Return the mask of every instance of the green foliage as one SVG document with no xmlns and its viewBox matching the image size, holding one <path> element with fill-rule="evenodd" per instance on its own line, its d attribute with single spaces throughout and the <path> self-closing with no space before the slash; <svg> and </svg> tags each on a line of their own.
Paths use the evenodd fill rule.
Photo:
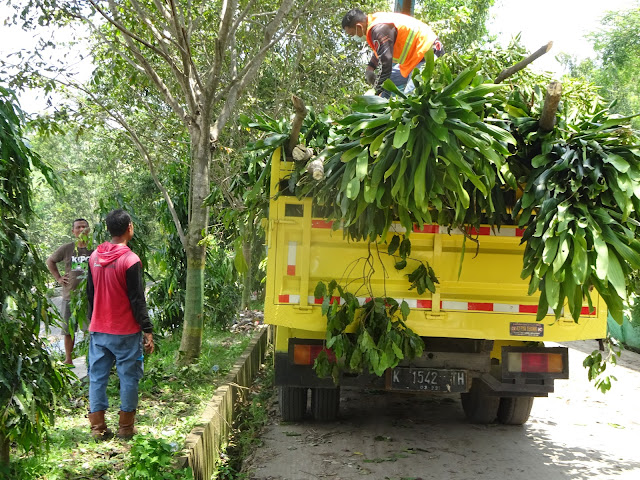
<svg viewBox="0 0 640 480">
<path fill-rule="evenodd" d="M 415 16 L 429 24 L 434 30 L 442 41 L 447 52 L 464 52 L 473 44 L 481 41 L 488 33 L 486 25 L 490 7 L 494 4 L 494 0 L 432 0 L 428 2 L 417 2 Z"/>
<path fill-rule="evenodd" d="M 47 324 L 52 320 L 48 312 L 49 305 L 45 299 L 44 266 L 28 236 L 27 223 L 32 213 L 32 195 L 30 178 L 33 171 L 40 171 L 51 185 L 55 185 L 51 169 L 32 151 L 23 139 L 24 120 L 14 93 L 0 86 L 0 285 L 0 346 L 4 353 L 0 359 L 0 464 L 8 463 L 8 442 L 13 442 L 26 451 L 39 449 L 43 444 L 48 426 L 54 423 L 55 409 L 59 396 L 64 395 L 71 377 L 67 369 L 59 368 L 39 336 L 42 321 Z"/>
<path fill-rule="evenodd" d="M 432 51 L 427 57 L 426 67 L 414 76 L 416 92 L 408 97 L 399 93 L 388 101 L 377 97 L 358 97 L 354 105 L 355 113 L 341 119 L 330 144 L 320 155 L 325 164 L 326 181 L 318 184 L 308 176 L 302 176 L 297 183 L 296 195 L 313 195 L 318 204 L 328 207 L 330 218 L 341 220 L 346 235 L 355 240 L 385 238 L 393 220 L 398 219 L 407 232 L 433 222 L 452 228 L 478 226 L 490 216 L 490 222 L 498 225 L 508 219 L 504 189 L 516 187 L 516 181 L 505 160 L 515 142 L 499 110 L 506 100 L 506 86 L 494 84 L 480 73 L 480 63 L 473 64 L 470 57 L 449 56 L 446 61 L 434 61 Z M 385 88 L 395 89 L 389 81 Z"/>
<path fill-rule="evenodd" d="M 207 280 L 205 284 L 205 312 L 210 326 L 221 328 L 228 327 L 236 317 L 240 304 L 241 288 L 237 280 L 238 272 L 235 268 L 233 254 L 217 241 L 207 250 L 207 260 L 205 268 L 205 276 Z"/>
<path fill-rule="evenodd" d="M 123 480 L 193 480 L 193 474 L 191 468 L 183 469 L 176 469 L 173 465 L 173 461 L 175 450 L 175 446 L 165 440 L 147 435 L 136 435 L 132 443 L 129 463 L 122 472 L 120 472 L 119 478 Z"/>
<path fill-rule="evenodd" d="M 204 409 L 217 387 L 223 383 L 227 375 L 251 340 L 251 335 L 206 328 L 203 336 L 202 355 L 197 365 L 179 366 L 175 361 L 180 342 L 179 335 L 166 337 L 154 334 L 156 349 L 153 355 L 145 356 L 144 363 L 145 372 L 140 383 L 140 400 L 136 423 L 141 435 L 145 438 L 154 437 L 172 445 L 173 449 L 180 448 L 191 429 L 197 425 Z M 0 479 L 39 480 L 97 479 L 104 478 L 117 479 L 120 472 L 127 472 L 132 442 L 111 441 L 98 443 L 92 440 L 86 415 L 88 402 L 88 383 L 74 382 L 71 386 L 71 394 L 61 400 L 57 410 L 55 427 L 48 430 L 48 442 L 52 447 L 44 455 L 15 454 L 7 474 L 0 468 Z M 118 375 L 112 377 L 107 391 L 110 405 L 117 406 L 119 402 Z M 118 426 L 118 408 L 109 408 L 106 415 L 107 423 L 111 429 Z M 169 465 L 166 472 L 174 473 Z"/>
<path fill-rule="evenodd" d="M 399 303 L 391 297 L 373 297 L 361 307 L 355 295 L 346 291 L 334 280 L 327 284 L 319 281 L 314 294 L 317 299 L 323 298 L 322 312 L 327 318 L 326 347 L 315 360 L 314 368 L 319 377 L 331 375 L 337 384 L 339 380 L 340 372 L 345 371 L 361 372 L 366 371 L 381 376 L 389 368 L 395 367 L 403 359 L 410 360 L 421 355 L 424 348 L 424 343 L 421 338 L 405 325 L 410 310 L 406 302 Z M 347 333 L 347 329 L 353 329 L 354 334 Z"/>
<path fill-rule="evenodd" d="M 115 183 L 112 178 L 113 170 L 107 168 L 103 170 L 94 150 L 95 145 L 104 140 L 100 136 L 99 129 L 94 130 L 91 135 L 78 136 L 71 125 L 59 123 L 59 127 L 70 130 L 62 134 L 53 136 L 40 133 L 30 121 L 29 135 L 33 148 L 41 157 L 46 159 L 60 181 L 60 188 L 53 190 L 40 174 L 35 174 L 32 179 L 34 192 L 33 205 L 35 214 L 30 223 L 30 233 L 42 252 L 50 253 L 63 244 L 75 239 L 71 233 L 71 222 L 76 218 L 86 218 L 91 226 L 96 219 L 94 212 L 98 207 L 99 198 L 103 196 L 102 192 L 108 189 L 110 196 L 116 190 Z"/>
<path fill-rule="evenodd" d="M 593 351 L 583 362 L 583 366 L 587 369 L 587 373 L 589 381 L 595 381 L 595 387 L 604 393 L 610 390 L 613 381 L 618 379 L 612 375 L 605 375 L 607 364 L 616 365 L 621 355 L 623 347 L 610 337 L 605 340 L 606 350 L 604 353 L 598 350 Z"/>
<path fill-rule="evenodd" d="M 589 292 L 593 285 L 606 302 L 612 317 L 621 323 L 624 306 L 627 296 L 627 281 L 632 273 L 640 268 L 640 243 L 637 239 L 640 222 L 640 152 L 635 134 L 629 127 L 627 118 L 612 117 L 606 109 L 596 104 L 588 115 L 569 112 L 559 118 L 559 126 L 550 133 L 538 132 L 534 118 L 523 116 L 513 120 L 530 149 L 540 153 L 529 160 L 531 169 L 527 176 L 523 195 L 514 208 L 520 226 L 526 228 L 523 240 L 526 244 L 522 277 L 531 277 L 530 293 L 540 289 L 539 320 L 545 315 L 548 307 L 552 308 L 559 319 L 566 303 L 575 321 L 579 318 L 584 297 L 591 304 Z M 521 101 L 518 108 L 527 108 Z"/>
<path fill-rule="evenodd" d="M 615 101 L 611 112 L 629 115 L 640 112 L 640 87 L 637 81 L 638 74 L 640 70 L 640 23 L 640 9 L 637 5 L 627 10 L 607 13 L 602 19 L 600 28 L 587 36 L 593 45 L 596 55 L 596 59 L 588 59 L 578 62 L 573 58 L 565 56 L 563 62 L 572 76 L 584 78 L 600 86 L 602 94 L 610 101 Z M 636 119 L 632 122 L 637 129 L 640 125 L 640 120 Z"/>
</svg>

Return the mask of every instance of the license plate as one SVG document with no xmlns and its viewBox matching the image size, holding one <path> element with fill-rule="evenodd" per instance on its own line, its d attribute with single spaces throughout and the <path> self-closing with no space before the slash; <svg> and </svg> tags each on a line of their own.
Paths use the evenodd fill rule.
<svg viewBox="0 0 640 480">
<path fill-rule="evenodd" d="M 402 367 L 397 367 L 390 372 L 390 389 L 395 390 L 428 391 L 439 392 L 467 392 L 467 376 L 464 370 L 433 369 L 425 368 Z"/>
</svg>

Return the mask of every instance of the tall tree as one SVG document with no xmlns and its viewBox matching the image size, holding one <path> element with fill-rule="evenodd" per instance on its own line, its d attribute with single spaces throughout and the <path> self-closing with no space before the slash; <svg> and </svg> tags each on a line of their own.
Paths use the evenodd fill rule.
<svg viewBox="0 0 640 480">
<path fill-rule="evenodd" d="M 486 26 L 486 21 L 488 17 L 489 9 L 493 4 L 495 0 L 432 0 L 416 2 L 415 16 L 431 25 L 443 42 L 446 51 L 463 53 L 473 44 L 481 41 L 488 33 Z"/>
<path fill-rule="evenodd" d="M 608 13 L 601 19 L 601 29 L 586 36 L 592 43 L 596 55 L 596 59 L 588 59 L 578 62 L 573 58 L 566 56 L 562 57 L 562 62 L 572 76 L 585 78 L 599 85 L 603 96 L 609 100 L 618 102 L 613 106 L 612 111 L 626 115 L 640 113 L 640 85 L 637 80 L 640 70 L 640 6 L 626 10 Z M 634 125 L 639 126 L 640 122 L 636 119 Z"/>
<path fill-rule="evenodd" d="M 138 131 L 127 115 L 127 104 L 116 105 L 103 103 L 101 97 L 85 90 L 91 100 L 104 106 L 105 113 L 125 130 L 146 163 L 171 212 L 187 257 L 187 271 L 184 327 L 180 349 L 183 361 L 192 362 L 199 357 L 202 339 L 204 272 L 206 253 L 202 240 L 209 226 L 209 209 L 204 202 L 211 192 L 211 164 L 221 160 L 221 136 L 238 105 L 238 101 L 256 76 L 269 51 L 276 45 L 283 45 L 291 41 L 290 34 L 318 0 L 299 2 L 292 0 L 261 2 L 253 0 L 192 1 L 182 0 L 87 0 L 30 0 L 27 5 L 36 5 L 43 22 L 82 21 L 107 49 L 137 72 L 142 88 L 154 89 L 163 104 L 150 106 L 178 119 L 185 131 L 188 143 L 190 175 L 188 224 L 181 223 L 174 209 L 172 200 L 157 174 L 155 150 Z"/>
</svg>

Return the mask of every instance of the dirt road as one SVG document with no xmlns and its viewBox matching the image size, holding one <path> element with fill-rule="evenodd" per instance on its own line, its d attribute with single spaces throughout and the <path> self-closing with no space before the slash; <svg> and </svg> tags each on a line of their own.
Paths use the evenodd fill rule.
<svg viewBox="0 0 640 480">
<path fill-rule="evenodd" d="M 463 480 L 483 478 L 495 480 L 623 479 L 640 480 L 640 355 L 625 351 L 619 364 L 613 371 L 618 380 L 611 391 L 603 395 L 588 382 L 582 362 L 586 354 L 597 348 L 596 342 L 569 342 L 571 380 L 556 381 L 556 391 L 547 398 L 536 399 L 529 422 L 521 427 L 499 425 L 471 425 L 465 420 L 458 396 L 416 396 L 351 390 L 342 392 L 339 420 L 328 425 L 311 421 L 282 425 L 276 416 L 263 435 L 264 443 L 247 462 L 250 478 L 255 480 L 370 479 L 390 480 L 429 479 Z"/>
</svg>

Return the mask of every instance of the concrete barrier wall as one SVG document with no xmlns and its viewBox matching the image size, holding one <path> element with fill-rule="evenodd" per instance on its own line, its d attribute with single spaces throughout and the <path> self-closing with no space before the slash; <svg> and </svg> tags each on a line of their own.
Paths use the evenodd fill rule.
<svg viewBox="0 0 640 480">
<path fill-rule="evenodd" d="M 183 453 L 178 459 L 179 465 L 183 467 L 192 466 L 195 480 L 209 480 L 215 472 L 217 464 L 222 448 L 226 443 L 232 428 L 233 419 L 240 401 L 257 374 L 265 357 L 270 337 L 268 328 L 263 328 L 255 333 L 251 341 L 228 375 L 224 384 L 218 388 L 202 414 L 198 423 L 186 438 Z"/>
</svg>

